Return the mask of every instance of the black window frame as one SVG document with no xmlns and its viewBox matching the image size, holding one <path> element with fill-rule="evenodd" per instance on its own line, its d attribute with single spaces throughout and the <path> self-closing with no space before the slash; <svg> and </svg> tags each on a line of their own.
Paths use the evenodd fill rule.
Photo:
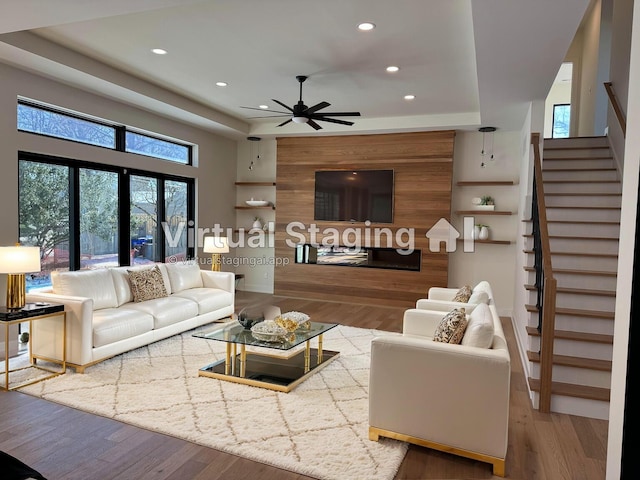
<svg viewBox="0 0 640 480">
<path fill-rule="evenodd" d="M 89 115 L 84 115 L 77 112 L 73 112 L 43 104 L 30 100 L 18 98 L 17 105 L 22 105 L 94 124 L 111 128 L 114 130 L 114 147 L 103 146 L 68 138 L 17 128 L 18 131 L 34 135 L 42 136 L 59 140 L 68 141 L 99 148 L 104 148 L 110 150 L 157 159 L 179 165 L 193 166 L 193 155 L 194 149 L 192 144 L 164 138 L 159 134 L 150 133 L 133 127 L 128 126 L 97 119 Z M 188 158 L 186 163 L 148 154 L 144 154 L 127 150 L 126 145 L 126 136 L 127 132 L 157 140 L 173 144 L 182 147 L 186 147 L 188 152 Z"/>
<path fill-rule="evenodd" d="M 79 187 L 80 169 L 84 168 L 110 172 L 118 174 L 118 213 L 119 217 L 118 228 L 118 262 L 120 266 L 131 266 L 130 245 L 130 175 L 153 177 L 158 179 L 158 195 L 164 195 L 164 181 L 171 181 L 185 182 L 187 186 L 187 225 L 195 225 L 195 178 L 109 165 L 82 160 L 24 151 L 18 151 L 18 161 L 28 161 L 63 166 L 69 168 L 69 213 L 70 217 L 69 230 L 69 270 L 80 270 L 80 205 L 79 201 L 80 191 Z M 166 237 L 163 229 L 159 227 L 155 262 L 164 262 L 166 257 L 165 250 Z M 195 258 L 195 246 L 187 241 L 186 258 L 190 260 Z M 160 222 L 164 221 L 164 200 L 158 202 L 158 218 Z M 18 200 L 20 210 L 20 196 Z"/>
<path fill-rule="evenodd" d="M 551 138 L 565 138 L 570 137 L 570 131 L 567 132 L 567 137 L 556 137 L 555 134 L 555 127 L 556 111 L 556 107 L 567 107 L 571 108 L 571 103 L 560 103 L 556 104 L 553 104 L 552 116 L 551 131 Z M 568 130 L 570 130 L 570 124 L 569 122 Z M 570 112 L 570 120 L 571 118 L 571 110 Z"/>
</svg>

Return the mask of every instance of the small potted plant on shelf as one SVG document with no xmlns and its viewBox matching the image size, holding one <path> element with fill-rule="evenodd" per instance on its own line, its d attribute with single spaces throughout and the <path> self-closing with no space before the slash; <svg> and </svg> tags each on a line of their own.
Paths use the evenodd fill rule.
<svg viewBox="0 0 640 480">
<path fill-rule="evenodd" d="M 473 238 L 477 240 L 488 240 L 489 236 L 489 226 L 484 224 L 475 224 L 474 227 Z"/>
<path fill-rule="evenodd" d="M 493 197 L 492 197 L 488 195 L 485 195 L 480 198 L 480 202 L 476 207 L 477 209 L 484 210 L 494 210 L 495 208 L 495 203 Z"/>
<path fill-rule="evenodd" d="M 250 228 L 249 233 L 252 233 L 261 232 L 263 228 L 262 221 L 263 220 L 259 217 L 257 215 L 254 219 L 251 229 Z"/>
</svg>

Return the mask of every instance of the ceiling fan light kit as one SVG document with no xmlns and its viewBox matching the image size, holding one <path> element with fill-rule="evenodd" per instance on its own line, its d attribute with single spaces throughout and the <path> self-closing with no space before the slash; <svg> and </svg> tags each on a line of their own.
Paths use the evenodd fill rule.
<svg viewBox="0 0 640 480">
<path fill-rule="evenodd" d="M 323 128 L 315 121 L 322 121 L 351 126 L 353 122 L 329 117 L 354 116 L 360 116 L 360 112 L 327 112 L 319 113 L 318 111 L 330 106 L 330 103 L 324 101 L 310 107 L 306 106 L 302 99 L 302 84 L 307 80 L 308 76 L 298 75 L 296 77 L 300 86 L 299 88 L 300 94 L 298 102 L 292 107 L 276 99 L 271 100 L 286 109 L 288 111 L 280 111 L 249 107 L 240 107 L 249 109 L 281 114 L 282 115 L 274 115 L 266 118 L 281 116 L 290 116 L 290 118 L 279 124 L 278 128 L 291 122 L 298 123 L 306 123 L 316 130 Z"/>
</svg>

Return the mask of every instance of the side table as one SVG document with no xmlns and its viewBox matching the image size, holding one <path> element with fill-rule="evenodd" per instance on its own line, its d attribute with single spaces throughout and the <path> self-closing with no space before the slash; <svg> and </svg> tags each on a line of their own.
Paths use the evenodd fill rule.
<svg viewBox="0 0 640 480">
<path fill-rule="evenodd" d="M 9 309 L 5 307 L 0 307 L 0 324 L 4 324 L 5 362 L 5 367 L 4 371 L 0 373 L 4 375 L 4 384 L 0 385 L 0 389 L 9 390 L 13 390 L 66 373 L 66 313 L 62 304 L 42 303 L 27 303 L 24 308 L 14 309 Z M 47 361 L 60 364 L 60 368 L 56 370 L 36 364 L 36 361 L 32 354 L 31 346 L 33 342 L 33 334 L 34 330 L 32 327 L 33 322 L 39 320 L 56 316 L 62 318 L 62 359 L 46 359 Z M 9 327 L 14 324 L 22 323 L 29 322 L 29 330 L 30 334 L 29 345 L 29 365 L 13 369 L 10 369 L 9 360 Z M 12 386 L 9 384 L 9 373 L 27 369 L 33 368 L 50 373 L 47 375 Z"/>
</svg>

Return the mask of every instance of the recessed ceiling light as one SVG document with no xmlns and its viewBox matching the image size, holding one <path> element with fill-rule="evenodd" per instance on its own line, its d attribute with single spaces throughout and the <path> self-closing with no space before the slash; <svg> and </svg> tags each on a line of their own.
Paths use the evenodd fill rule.
<svg viewBox="0 0 640 480">
<path fill-rule="evenodd" d="M 263 109 L 267 109 L 270 107 L 267 105 L 259 105 L 259 108 Z"/>
<path fill-rule="evenodd" d="M 220 82 L 216 82 L 216 86 L 221 87 L 226 87 L 228 84 L 226 82 L 218 81 Z"/>
<path fill-rule="evenodd" d="M 415 99 L 416 98 L 415 95 L 409 94 L 410 95 L 405 95 L 404 98 L 405 100 L 410 101 Z"/>
<path fill-rule="evenodd" d="M 386 71 L 392 73 L 398 72 L 399 71 L 399 67 L 395 66 L 388 66 L 387 68 L 386 66 Z"/>
<path fill-rule="evenodd" d="M 358 25 L 358 29 L 362 31 L 369 31 L 374 29 L 376 25 L 370 22 L 363 22 Z"/>
<path fill-rule="evenodd" d="M 154 54 L 160 55 L 164 55 L 168 53 L 166 50 L 159 48 L 155 48 L 151 50 Z"/>
</svg>

